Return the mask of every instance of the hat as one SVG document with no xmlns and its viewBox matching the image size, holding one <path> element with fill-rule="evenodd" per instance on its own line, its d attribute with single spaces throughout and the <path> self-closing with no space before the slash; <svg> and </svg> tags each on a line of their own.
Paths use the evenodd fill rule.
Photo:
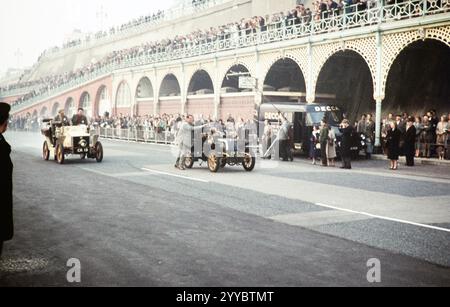
<svg viewBox="0 0 450 307">
<path fill-rule="evenodd" d="M 2 124 L 9 118 L 9 114 L 11 107 L 9 104 L 1 102 L 0 105 L 0 124 Z"/>
</svg>

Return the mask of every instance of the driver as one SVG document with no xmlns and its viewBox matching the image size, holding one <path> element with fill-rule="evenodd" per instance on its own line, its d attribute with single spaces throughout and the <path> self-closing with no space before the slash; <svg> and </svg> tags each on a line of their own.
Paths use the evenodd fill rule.
<svg viewBox="0 0 450 307">
<path fill-rule="evenodd" d="M 88 121 L 86 116 L 84 114 L 84 110 L 83 108 L 79 108 L 77 114 L 75 114 L 72 118 L 72 125 L 75 126 L 84 125 L 88 125 Z"/>
<path fill-rule="evenodd" d="M 65 113 L 64 109 L 61 109 L 58 113 L 54 120 L 56 122 L 61 122 L 61 125 L 64 126 L 70 126 L 70 123 L 68 119 L 65 115 Z"/>
</svg>

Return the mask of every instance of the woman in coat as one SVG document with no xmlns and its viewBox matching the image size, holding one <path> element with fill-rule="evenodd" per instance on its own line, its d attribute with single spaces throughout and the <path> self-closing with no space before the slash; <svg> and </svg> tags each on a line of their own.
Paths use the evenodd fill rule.
<svg viewBox="0 0 450 307">
<path fill-rule="evenodd" d="M 7 129 L 10 105 L 5 103 L 0 103 L 0 167 L 1 171 L 0 190 L 1 199 L 0 206 L 0 257 L 1 257 L 3 246 L 3 242 L 11 240 L 13 236 L 13 212 L 12 203 L 13 199 L 12 194 L 12 179 L 13 165 L 10 158 L 11 148 L 2 135 Z"/>
<path fill-rule="evenodd" d="M 335 160 L 337 156 L 335 146 L 336 136 L 333 130 L 330 126 L 328 126 L 329 130 L 327 149 L 327 150 L 326 154 L 328 159 L 328 166 L 333 167 L 335 167 Z"/>
<path fill-rule="evenodd" d="M 400 152 L 400 143 L 401 133 L 398 128 L 396 122 L 391 122 L 390 124 L 391 128 L 388 132 L 386 138 L 388 154 L 388 158 L 390 161 L 390 169 L 393 170 L 397 170 L 398 168 L 398 163 Z"/>
<path fill-rule="evenodd" d="M 436 133 L 437 137 L 436 142 L 437 147 L 436 149 L 438 156 L 439 160 L 444 160 L 446 143 L 447 143 L 447 135 L 449 127 L 446 116 L 442 116 L 440 121 L 437 126 Z"/>
<path fill-rule="evenodd" d="M 343 164 L 342 169 L 350 169 L 352 168 L 351 163 L 351 141 L 352 137 L 353 129 L 350 125 L 349 120 L 345 119 L 340 126 L 340 129 L 339 129 L 342 134 L 342 136 L 340 148 L 340 152 L 342 159 Z"/>
</svg>

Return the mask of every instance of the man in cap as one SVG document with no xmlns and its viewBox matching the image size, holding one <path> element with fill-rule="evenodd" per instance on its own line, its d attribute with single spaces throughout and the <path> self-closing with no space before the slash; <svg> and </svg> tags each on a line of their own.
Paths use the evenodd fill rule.
<svg viewBox="0 0 450 307">
<path fill-rule="evenodd" d="M 70 126 L 70 123 L 68 118 L 66 117 L 64 109 L 62 109 L 57 113 L 59 114 L 55 117 L 54 121 L 59 122 L 61 122 L 62 126 Z"/>
<path fill-rule="evenodd" d="M 13 237 L 13 201 L 12 190 L 13 186 L 12 181 L 13 165 L 10 157 L 11 149 L 10 145 L 6 141 L 3 136 L 3 133 L 7 130 L 10 107 L 10 105 L 6 103 L 0 103 L 0 167 L 1 171 L 0 174 L 1 178 L 0 183 L 0 193 L 1 197 L 0 208 L 0 257 L 1 257 L 3 246 L 3 242 L 11 240 Z"/>
</svg>

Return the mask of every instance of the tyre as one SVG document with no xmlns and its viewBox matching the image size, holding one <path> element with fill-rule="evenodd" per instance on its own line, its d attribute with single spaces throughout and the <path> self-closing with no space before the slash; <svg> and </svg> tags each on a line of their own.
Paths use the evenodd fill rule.
<svg viewBox="0 0 450 307">
<path fill-rule="evenodd" d="M 211 152 L 208 157 L 208 167 L 211 172 L 216 173 L 217 173 L 220 167 L 220 162 L 215 152 Z"/>
<path fill-rule="evenodd" d="M 47 141 L 44 141 L 43 147 L 43 151 L 42 153 L 43 155 L 43 159 L 46 161 L 48 161 L 50 157 L 50 152 L 48 146 Z"/>
<path fill-rule="evenodd" d="M 64 146 L 62 144 L 58 144 L 55 151 L 56 160 L 58 164 L 64 164 L 65 158 L 64 150 Z"/>
<path fill-rule="evenodd" d="M 247 153 L 245 156 L 243 163 L 242 163 L 245 170 L 249 172 L 253 170 L 255 167 L 256 163 L 256 159 L 252 155 Z"/>
<path fill-rule="evenodd" d="M 194 160 L 192 156 L 189 156 L 185 158 L 185 168 L 190 169 L 192 169 L 194 164 Z"/>
<path fill-rule="evenodd" d="M 104 156 L 103 148 L 102 144 L 99 142 L 98 141 L 95 145 L 95 158 L 98 163 L 101 163 L 103 160 L 103 154 Z"/>
</svg>

